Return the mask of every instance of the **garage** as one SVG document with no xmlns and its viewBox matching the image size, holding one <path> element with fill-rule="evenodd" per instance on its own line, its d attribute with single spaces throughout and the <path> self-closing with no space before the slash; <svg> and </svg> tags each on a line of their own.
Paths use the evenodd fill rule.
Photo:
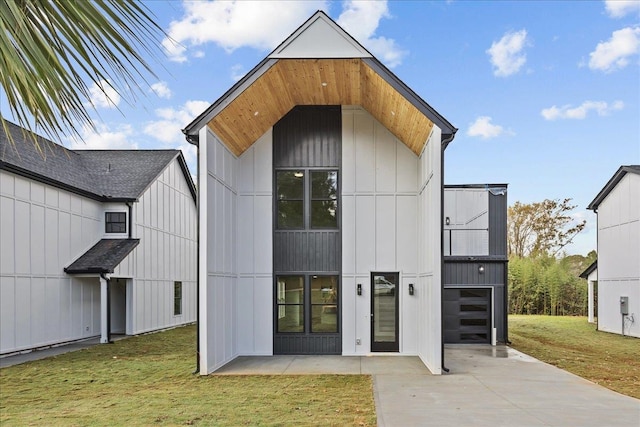
<svg viewBox="0 0 640 427">
<path fill-rule="evenodd" d="M 491 298 L 491 288 L 444 288 L 444 343 L 492 343 Z"/>
</svg>

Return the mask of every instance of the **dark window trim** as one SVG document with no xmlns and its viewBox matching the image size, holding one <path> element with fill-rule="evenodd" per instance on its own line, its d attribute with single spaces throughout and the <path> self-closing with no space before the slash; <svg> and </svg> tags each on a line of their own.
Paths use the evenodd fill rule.
<svg viewBox="0 0 640 427">
<path fill-rule="evenodd" d="M 126 234 L 128 226 L 127 223 L 127 211 L 105 211 L 105 233 L 110 234 Z M 124 231 L 113 231 L 113 225 L 121 225 L 124 227 Z M 122 221 L 118 220 L 119 221 L 111 220 L 110 221 L 110 217 L 117 215 L 123 215 Z"/>
<path fill-rule="evenodd" d="M 173 316 L 179 316 L 183 314 L 183 287 L 181 281 L 174 281 L 174 303 Z M 179 288 L 179 297 L 176 292 Z M 176 310 L 177 307 L 180 310 Z"/>
</svg>

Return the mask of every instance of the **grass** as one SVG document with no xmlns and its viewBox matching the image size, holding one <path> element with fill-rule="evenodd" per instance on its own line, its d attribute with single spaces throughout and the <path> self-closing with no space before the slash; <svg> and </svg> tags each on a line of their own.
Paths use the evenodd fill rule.
<svg viewBox="0 0 640 427">
<path fill-rule="evenodd" d="M 349 425 L 368 426 L 377 425 L 371 377 L 355 375 L 260 376 L 201 376 L 192 374 L 195 367 L 195 327 L 189 326 L 163 332 L 136 337 L 51 358 L 0 369 L 0 426 L 21 425 L 210 425 L 231 426 L 252 425 Z"/>
<path fill-rule="evenodd" d="M 620 393 L 640 399 L 640 339 L 626 336 L 596 331 L 596 325 L 588 323 L 586 317 L 541 316 L 509 315 L 509 337 L 512 347 L 522 352 Z"/>
</svg>

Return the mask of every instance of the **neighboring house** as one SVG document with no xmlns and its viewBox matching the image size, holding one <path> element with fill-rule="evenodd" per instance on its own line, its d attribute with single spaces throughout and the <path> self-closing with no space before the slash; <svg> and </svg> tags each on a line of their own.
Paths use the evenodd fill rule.
<svg viewBox="0 0 640 427">
<path fill-rule="evenodd" d="M 443 362 L 442 317 L 442 238 L 443 152 L 457 130 L 324 13 L 317 12 L 250 72 L 183 130 L 188 141 L 198 146 L 199 154 L 200 303 L 199 334 L 200 373 L 208 374 L 241 355 L 310 354 L 367 355 L 379 353 L 417 355 L 434 374 L 441 373 Z"/>
<path fill-rule="evenodd" d="M 597 280 L 597 330 L 640 337 L 640 165 L 629 166 L 621 166 L 589 205 L 588 209 L 593 210 L 597 215 L 597 264 L 590 267 L 591 271 L 583 273 L 591 274 L 590 281 Z"/>
<path fill-rule="evenodd" d="M 196 321 L 196 290 L 197 216 L 195 188 L 181 152 L 177 150 L 69 150 L 7 122 L 14 145 L 3 131 L 0 138 L 0 353 L 5 354 L 98 336 L 107 343 L 111 334 L 136 334 Z M 34 137 L 38 141 L 42 152 L 35 150 Z"/>
<path fill-rule="evenodd" d="M 487 184 L 485 185 L 445 185 L 444 197 L 444 292 L 443 297 L 444 343 L 506 343 L 508 339 L 507 317 L 508 311 L 507 286 L 507 184 Z"/>
<path fill-rule="evenodd" d="M 597 290 L 598 273 L 597 264 L 597 258 L 585 271 L 581 273 L 579 277 L 587 280 L 588 286 L 588 323 L 595 323 L 595 315 L 596 307 L 594 303 L 596 299 L 595 297 Z"/>
</svg>

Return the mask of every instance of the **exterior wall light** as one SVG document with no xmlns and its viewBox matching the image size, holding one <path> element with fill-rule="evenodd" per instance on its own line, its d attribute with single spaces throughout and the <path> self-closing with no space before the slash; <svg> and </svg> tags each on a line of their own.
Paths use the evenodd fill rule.
<svg viewBox="0 0 640 427">
<path fill-rule="evenodd" d="M 357 284 L 357 295 L 361 296 L 362 294 L 362 286 L 361 284 Z"/>
<path fill-rule="evenodd" d="M 408 288 L 409 292 L 409 295 L 414 295 L 414 284 L 410 283 Z"/>
<path fill-rule="evenodd" d="M 484 274 L 485 270 L 485 269 L 483 265 L 479 265 L 478 270 L 479 274 Z"/>
<path fill-rule="evenodd" d="M 446 217 L 445 222 L 446 225 L 450 225 L 450 218 L 448 217 Z"/>
</svg>

